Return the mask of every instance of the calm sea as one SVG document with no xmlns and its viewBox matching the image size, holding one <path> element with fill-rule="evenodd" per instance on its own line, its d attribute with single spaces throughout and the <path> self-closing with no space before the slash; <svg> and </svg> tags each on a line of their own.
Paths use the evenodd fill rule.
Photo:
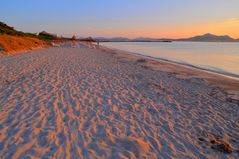
<svg viewBox="0 0 239 159">
<path fill-rule="evenodd" d="M 149 56 L 156 58 L 167 60 L 186 65 L 197 67 L 222 74 L 230 76 L 239 78 L 239 43 L 232 43 L 210 42 L 174 42 L 170 43 L 152 42 L 110 42 L 108 43 L 101 43 L 101 45 L 111 48 L 118 49 L 140 54 L 142 55 Z"/>
</svg>

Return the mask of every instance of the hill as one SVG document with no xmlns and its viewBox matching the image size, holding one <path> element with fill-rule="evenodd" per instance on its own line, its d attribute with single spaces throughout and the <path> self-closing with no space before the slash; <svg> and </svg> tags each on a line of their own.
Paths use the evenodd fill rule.
<svg viewBox="0 0 239 159">
<path fill-rule="evenodd" d="M 96 38 L 95 39 L 96 41 L 105 42 L 164 42 L 181 41 L 185 41 L 202 42 L 239 42 L 239 39 L 234 39 L 227 35 L 220 36 L 208 33 L 207 34 L 196 36 L 188 38 L 171 39 L 169 38 L 147 38 L 142 37 L 133 39 L 123 38 L 125 37 L 107 38 L 102 37 Z"/>
<path fill-rule="evenodd" d="M 36 38 L 47 41 L 53 40 L 57 40 L 62 39 L 69 40 L 69 38 L 61 38 L 57 37 L 57 35 L 49 33 L 45 31 L 40 32 L 39 34 L 35 33 L 36 34 L 32 33 L 27 33 L 20 31 L 14 29 L 14 27 L 9 26 L 6 24 L 2 22 L 0 22 L 0 34 L 7 35 L 17 36 L 24 37 L 29 37 Z"/>
<path fill-rule="evenodd" d="M 99 38 L 94 38 L 95 41 L 104 42 L 171 42 L 171 40 L 162 39 L 148 38 L 143 38 L 143 37 L 132 39 L 121 37 L 110 38 L 98 37 Z"/>
<path fill-rule="evenodd" d="M 32 33 L 27 33 L 20 31 L 15 30 L 14 27 L 9 26 L 6 24 L 2 22 L 0 22 L 0 52 L 5 53 L 3 54 L 15 53 L 21 51 L 29 50 L 31 49 L 43 47 L 47 45 L 49 45 L 49 43 L 45 41 L 42 37 Z"/>
<path fill-rule="evenodd" d="M 33 37 L 37 37 L 37 35 L 32 33 L 23 33 L 25 32 L 15 30 L 14 27 L 9 26 L 6 24 L 2 22 L 0 22 L 0 34 L 12 35 L 17 36 L 22 36 Z"/>
<path fill-rule="evenodd" d="M 207 34 L 196 36 L 190 38 L 182 39 L 177 39 L 177 41 L 188 41 L 203 42 L 234 42 L 237 40 L 235 39 L 234 39 L 227 35 L 219 36 L 208 33 Z"/>
<path fill-rule="evenodd" d="M 105 42 L 126 42 L 130 41 L 130 39 L 122 37 L 107 38 L 102 37 L 98 37 L 93 39 L 96 41 Z"/>
<path fill-rule="evenodd" d="M 0 22 L 0 57 L 2 53 L 6 54 L 20 52 L 18 51 L 23 51 L 31 49 L 38 48 L 46 46 L 51 45 L 52 42 L 57 43 L 65 42 L 70 41 L 74 41 L 76 40 L 71 38 L 67 38 L 61 37 L 62 38 L 57 37 L 57 35 L 49 33 L 45 31 L 43 31 L 38 34 L 31 33 L 27 33 L 20 31 L 19 31 L 8 25 L 2 22 Z"/>
</svg>

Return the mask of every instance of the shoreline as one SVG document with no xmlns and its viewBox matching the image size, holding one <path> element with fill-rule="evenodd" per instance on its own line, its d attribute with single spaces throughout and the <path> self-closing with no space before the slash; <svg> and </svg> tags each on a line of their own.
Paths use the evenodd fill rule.
<svg viewBox="0 0 239 159">
<path fill-rule="evenodd" d="M 118 56 L 122 56 L 131 59 L 135 60 L 139 60 L 143 59 L 147 61 L 141 62 L 146 66 L 156 70 L 159 70 L 173 73 L 178 74 L 178 77 L 183 78 L 200 78 L 207 81 L 213 85 L 214 85 L 223 89 L 229 94 L 231 94 L 231 98 L 234 100 L 238 100 L 238 104 L 239 102 L 239 78 L 226 75 L 216 72 L 198 67 L 193 65 L 189 65 L 176 62 L 165 59 L 157 58 L 132 52 L 130 52 L 118 49 L 110 48 L 103 46 L 97 47 L 97 45 L 94 45 L 96 49 L 102 50 L 110 53 L 116 53 Z M 159 68 L 159 66 L 163 66 L 162 65 L 167 68 Z"/>
<path fill-rule="evenodd" d="M 168 62 L 173 64 L 177 64 L 183 66 L 187 66 L 191 68 L 195 68 L 201 70 L 211 73 L 216 73 L 214 74 L 222 75 L 226 77 L 234 79 L 239 80 L 239 74 L 234 73 L 227 71 L 222 70 L 219 68 L 215 67 L 215 69 L 206 68 L 206 67 L 198 65 L 191 64 L 186 62 L 182 62 L 175 60 L 171 60 L 166 58 L 156 57 L 148 55 L 146 55 L 136 52 L 127 51 L 122 49 L 113 48 L 107 47 L 109 46 L 104 46 L 104 44 L 103 43 L 102 47 L 105 47 L 117 51 L 117 50 L 119 51 L 128 52 L 129 54 L 133 54 L 137 56 L 142 56 L 148 58 L 154 59 L 156 60 Z M 195 42 L 198 43 L 209 43 L 207 42 Z M 183 41 L 176 41 L 179 42 L 185 42 Z M 137 42 L 132 42 L 135 43 Z M 217 43 L 219 42 L 214 42 Z"/>
<path fill-rule="evenodd" d="M 228 72 L 222 72 L 214 70 L 212 70 L 198 66 L 186 63 L 180 62 L 175 61 L 162 58 L 158 58 L 151 56 L 144 55 L 137 53 L 131 53 L 137 55 L 137 56 L 141 56 L 145 57 L 150 58 L 153 60 L 158 60 L 162 62 L 167 62 L 175 65 L 176 64 L 180 66 L 188 67 L 188 68 L 192 69 L 196 69 L 200 71 L 205 71 L 205 72 L 221 76 L 232 79 L 237 80 L 239 80 L 239 75 Z"/>
<path fill-rule="evenodd" d="M 51 45 L 47 45 L 43 47 L 33 48 L 15 52 L 13 53 L 0 55 L 0 58 L 3 58 L 7 56 L 12 56 L 24 54 L 35 50 L 51 48 L 65 46 L 70 47 L 74 47 L 76 48 L 80 46 L 80 45 L 90 49 L 95 49 L 100 51 L 104 51 L 108 53 L 111 53 L 131 59 L 135 60 L 138 59 L 138 60 L 142 59 L 147 60 L 142 63 L 146 66 L 156 70 L 161 70 L 175 73 L 182 77 L 179 78 L 188 78 L 192 77 L 197 78 L 201 78 L 210 82 L 214 85 L 218 86 L 230 93 L 233 92 L 233 96 L 236 96 L 235 100 L 239 100 L 239 78 L 231 76 L 226 75 L 215 71 L 206 69 L 192 65 L 169 60 L 140 54 L 141 53 L 136 53 L 108 47 L 100 45 L 95 44 L 90 42 L 82 42 L 77 41 L 73 42 L 69 41 L 65 42 L 59 42 L 55 41 L 57 42 L 52 42 Z M 163 64 L 165 68 L 158 68 Z"/>
<path fill-rule="evenodd" d="M 0 135 L 0 158 L 17 158 L 26 156 L 38 158 L 142 158 L 226 158 L 239 158 L 239 145 L 237 141 L 239 133 L 238 121 L 239 101 L 230 94 L 224 91 L 230 88 L 238 91 L 233 80 L 220 77 L 167 62 L 158 61 L 137 56 L 121 51 L 115 51 L 87 43 L 66 43 L 53 47 L 31 51 L 20 55 L 0 59 L 0 110 Z M 226 81 L 223 86 L 229 86 L 223 90 L 217 85 Z M 215 86 L 206 80 L 210 79 L 215 82 Z"/>
</svg>

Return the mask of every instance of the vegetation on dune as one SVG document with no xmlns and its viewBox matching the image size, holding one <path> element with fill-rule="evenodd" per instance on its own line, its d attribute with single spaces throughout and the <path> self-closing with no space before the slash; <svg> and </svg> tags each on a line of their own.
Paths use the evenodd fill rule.
<svg viewBox="0 0 239 159">
<path fill-rule="evenodd" d="M 45 31 L 40 32 L 39 34 L 27 33 L 20 31 L 15 30 L 14 27 L 11 27 L 6 24 L 2 22 L 0 22 L 0 34 L 9 35 L 24 37 L 29 37 L 36 38 L 48 41 L 51 40 L 55 40 L 60 38 L 56 37 L 58 36 L 53 34 L 48 33 Z"/>
<path fill-rule="evenodd" d="M 90 42 L 97 42 L 91 37 L 86 38 L 80 39 L 81 41 Z"/>
<path fill-rule="evenodd" d="M 71 39 L 72 40 L 76 40 L 76 38 L 77 40 L 76 35 L 73 35 Z"/>
<path fill-rule="evenodd" d="M 15 30 L 14 27 L 11 27 L 6 24 L 2 22 L 0 22 L 0 34 L 12 35 L 16 36 L 20 36 L 33 37 L 37 37 L 37 35 L 32 33 L 23 33 L 25 32 Z"/>
<path fill-rule="evenodd" d="M 54 40 L 59 39 L 57 36 L 57 35 L 52 34 L 45 31 L 43 31 L 39 33 L 38 36 L 40 39 L 47 40 Z"/>
<path fill-rule="evenodd" d="M 45 31 L 40 32 L 39 34 L 35 33 L 36 34 L 32 33 L 27 33 L 20 31 L 15 30 L 14 27 L 9 26 L 6 24 L 2 22 L 0 22 L 0 34 L 9 35 L 24 37 L 29 37 L 36 38 L 47 41 L 57 40 L 76 40 L 76 36 L 74 36 L 74 39 L 71 38 L 59 37 L 57 35 L 49 33 Z"/>
<path fill-rule="evenodd" d="M 20 31 L 15 30 L 14 27 L 9 26 L 6 24 L 2 22 L 0 22 L 0 51 L 10 52 L 14 52 L 32 49 L 42 47 L 48 44 L 44 38 L 42 38 L 36 34 L 31 33 L 27 33 Z"/>
<path fill-rule="evenodd" d="M 53 42 L 56 43 L 60 42 L 73 41 L 77 40 L 76 37 L 77 36 L 74 36 L 71 38 L 58 37 L 57 35 L 49 33 L 45 31 L 40 32 L 39 34 L 27 33 L 20 31 L 15 30 L 14 27 L 9 26 L 6 24 L 2 22 L 0 22 L 0 51 L 11 52 L 21 51 L 35 48 L 42 47 L 46 45 L 50 45 L 52 41 Z"/>
</svg>

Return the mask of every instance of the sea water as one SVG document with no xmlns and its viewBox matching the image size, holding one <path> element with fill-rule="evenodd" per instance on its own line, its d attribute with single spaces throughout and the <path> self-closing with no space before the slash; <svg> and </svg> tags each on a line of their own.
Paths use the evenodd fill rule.
<svg viewBox="0 0 239 159">
<path fill-rule="evenodd" d="M 199 68 L 218 73 L 234 77 L 239 78 L 239 43 L 221 42 L 174 42 L 170 43 L 164 42 L 106 42 L 100 44 L 102 45 L 111 48 L 115 49 L 124 50 L 129 52 L 136 53 L 146 56 L 150 56 L 151 57 L 174 62 Z"/>
</svg>

